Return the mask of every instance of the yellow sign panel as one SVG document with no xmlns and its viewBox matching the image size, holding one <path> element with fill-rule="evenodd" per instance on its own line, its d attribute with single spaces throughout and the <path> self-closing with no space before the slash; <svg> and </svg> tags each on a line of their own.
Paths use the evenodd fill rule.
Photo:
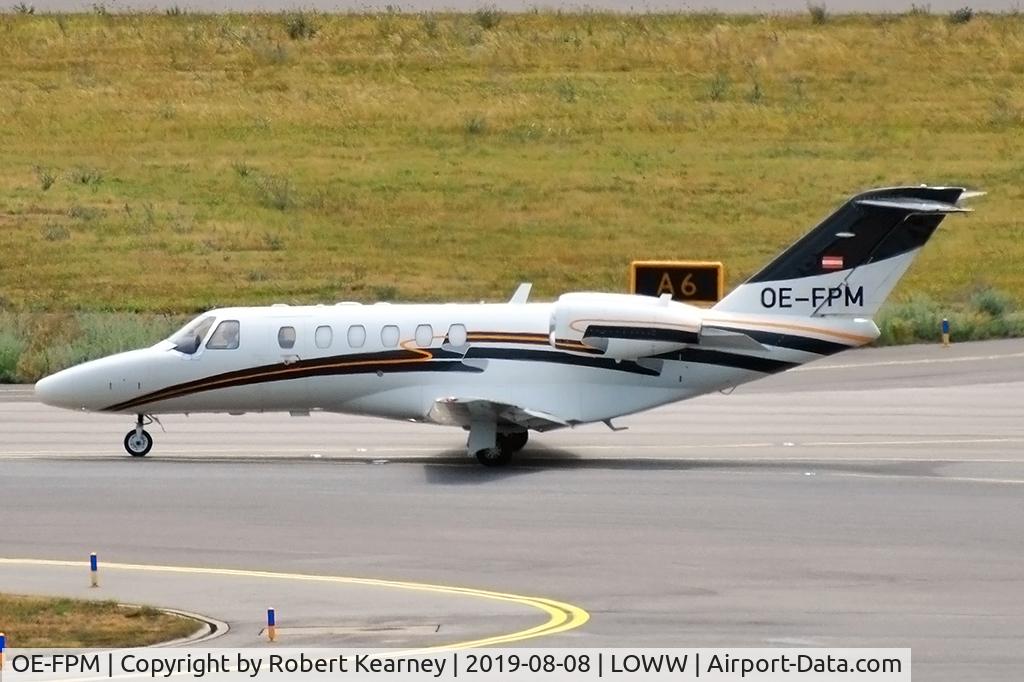
<svg viewBox="0 0 1024 682">
<path fill-rule="evenodd" d="M 722 298 L 724 291 L 724 269 L 721 262 L 694 261 L 633 261 L 630 266 L 629 284 L 631 293 L 652 296 L 661 296 L 669 293 L 673 300 L 694 304 L 714 304 Z"/>
</svg>

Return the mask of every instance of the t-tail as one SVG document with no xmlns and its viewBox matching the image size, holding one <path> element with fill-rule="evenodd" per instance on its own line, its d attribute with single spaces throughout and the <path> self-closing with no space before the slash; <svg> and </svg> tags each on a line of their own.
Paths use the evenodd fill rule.
<svg viewBox="0 0 1024 682">
<path fill-rule="evenodd" d="M 960 187 L 938 187 L 920 186 L 874 189 L 855 196 L 760 271 L 734 290 L 714 307 L 714 312 L 728 314 L 801 316 L 807 318 L 872 318 L 947 214 L 970 211 L 961 204 L 966 199 L 979 194 Z"/>
</svg>

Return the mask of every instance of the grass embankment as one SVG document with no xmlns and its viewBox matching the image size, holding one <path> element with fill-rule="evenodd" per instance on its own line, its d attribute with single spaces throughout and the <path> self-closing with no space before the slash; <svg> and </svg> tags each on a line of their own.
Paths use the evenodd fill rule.
<svg viewBox="0 0 1024 682">
<path fill-rule="evenodd" d="M 199 623 L 193 620 L 165 613 L 150 607 L 123 607 L 109 601 L 86 601 L 61 598 L 46 598 L 0 594 L 0 631 L 7 634 L 7 646 L 29 648 L 130 647 L 150 645 L 190 636 L 199 629 Z"/>
<path fill-rule="evenodd" d="M 490 11 L 464 15 L 2 15 L 0 21 L 0 224 L 3 236 L 0 307 L 13 311 L 138 311 L 179 314 L 227 303 L 504 298 L 519 280 L 534 280 L 539 298 L 584 288 L 623 290 L 628 262 L 634 258 L 722 259 L 731 285 L 741 280 L 857 189 L 886 183 L 959 183 L 989 191 L 972 217 L 951 217 L 897 290 L 897 298 L 926 295 L 946 309 L 991 286 L 1019 301 L 1024 293 L 1024 163 L 1024 17 L 976 15 L 968 21 L 924 14 L 834 17 L 790 16 L 505 14 Z"/>
</svg>

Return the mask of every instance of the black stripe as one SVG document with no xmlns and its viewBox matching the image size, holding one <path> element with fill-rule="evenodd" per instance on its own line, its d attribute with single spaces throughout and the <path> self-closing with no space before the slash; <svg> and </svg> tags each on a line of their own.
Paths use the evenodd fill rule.
<svg viewBox="0 0 1024 682">
<path fill-rule="evenodd" d="M 616 362 L 613 358 L 599 357 L 554 351 L 544 351 L 528 349 L 506 348 L 471 348 L 467 354 L 466 358 L 495 359 L 546 362 L 579 366 L 638 374 L 646 376 L 658 376 L 660 372 L 641 366 L 635 362 L 629 361 Z"/>
<path fill-rule="evenodd" d="M 786 370 L 799 365 L 800 363 L 706 349 L 694 348 L 688 348 L 654 356 L 658 359 L 716 365 L 771 374 Z"/>
<path fill-rule="evenodd" d="M 288 365 L 280 364 L 266 365 L 219 374 L 172 386 L 104 408 L 103 411 L 122 411 L 137 408 L 148 403 L 172 399 L 205 391 L 319 376 L 335 376 L 383 372 L 387 373 L 412 372 L 462 372 L 479 373 L 485 370 L 451 359 L 459 355 L 434 348 L 435 359 L 412 362 L 421 355 L 408 351 L 392 351 L 359 355 L 345 355 L 301 361 Z M 548 362 L 630 373 L 645 376 L 659 376 L 660 372 L 631 361 L 548 350 L 472 347 L 465 355 L 469 358 Z M 696 348 L 688 348 L 681 351 L 657 355 L 657 359 L 691 362 L 769 373 L 773 373 L 794 367 L 799 363 Z M 401 364 L 384 363 L 384 360 L 411 360 Z"/>
<path fill-rule="evenodd" d="M 845 344 L 797 335 L 779 333 L 773 331 L 744 329 L 717 325 L 709 325 L 709 328 L 717 329 L 746 335 L 763 344 L 822 355 L 831 355 L 849 349 L 853 346 Z"/>
<path fill-rule="evenodd" d="M 466 357 L 551 362 L 626 372 L 648 376 L 659 376 L 660 372 L 627 360 L 617 362 L 611 358 L 599 357 L 599 358 L 546 351 L 508 348 L 472 348 Z M 797 366 L 802 363 L 696 348 L 688 348 L 658 355 L 652 359 L 672 360 L 716 365 L 729 368 L 749 370 L 767 373 L 774 373 Z"/>
<path fill-rule="evenodd" d="M 603 325 L 588 325 L 584 337 L 606 338 L 649 341 L 663 341 L 681 343 L 698 343 L 699 335 L 694 332 L 676 329 L 671 329 L 651 327 Z"/>
</svg>

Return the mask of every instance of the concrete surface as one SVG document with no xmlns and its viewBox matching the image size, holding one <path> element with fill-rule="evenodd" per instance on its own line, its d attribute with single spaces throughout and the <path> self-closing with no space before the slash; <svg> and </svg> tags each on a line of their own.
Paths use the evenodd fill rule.
<svg viewBox="0 0 1024 682">
<path fill-rule="evenodd" d="M 620 420 L 632 429 L 616 434 L 597 426 L 537 436 L 512 468 L 488 471 L 458 453 L 464 437 L 456 430 L 328 415 L 167 418 L 150 457 L 135 461 L 119 452 L 128 419 L 55 411 L 33 402 L 26 386 L 0 390 L 0 556 L 83 560 L 82 569 L 0 564 L 0 584 L 5 591 L 89 594 L 83 559 L 93 550 L 109 561 L 422 581 L 558 599 L 588 611 L 590 622 L 527 644 L 578 646 L 910 646 L 917 680 L 1007 680 L 1024 670 L 1024 418 L 1024 341 L 853 351 L 750 386 Z M 272 604 L 296 627 L 326 627 L 333 632 L 299 630 L 297 643 L 426 645 L 513 632 L 546 618 L 524 604 L 505 604 L 455 595 L 405 593 L 378 586 L 332 585 L 241 576 L 109 572 L 102 594 L 196 611 L 231 623 L 232 633 L 210 644 L 255 645 L 263 609 Z"/>
</svg>

